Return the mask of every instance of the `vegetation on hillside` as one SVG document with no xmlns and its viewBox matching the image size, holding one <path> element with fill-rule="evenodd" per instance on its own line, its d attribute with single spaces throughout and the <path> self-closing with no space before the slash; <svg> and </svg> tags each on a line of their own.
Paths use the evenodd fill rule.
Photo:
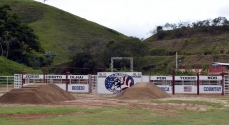
<svg viewBox="0 0 229 125">
<path fill-rule="evenodd" d="M 29 68 L 26 66 L 22 64 L 20 64 L 11 60 L 9 60 L 4 57 L 1 57 L 0 55 L 0 76 L 5 76 L 9 75 L 11 76 L 15 74 L 21 74 L 23 72 L 27 73 L 42 74 L 42 70 L 38 69 L 35 69 Z"/>
<path fill-rule="evenodd" d="M 51 61 L 45 61 L 45 57 L 41 56 L 38 56 L 37 53 L 43 53 L 44 51 L 41 47 L 39 40 L 38 42 L 38 38 L 35 34 L 33 29 L 26 24 L 22 22 L 18 16 L 14 13 L 10 13 L 11 9 L 12 8 L 8 5 L 4 5 L 0 6 L 0 48 L 1 56 L 14 61 L 24 64 L 28 66 L 44 66 L 51 65 L 47 63 Z"/>
<path fill-rule="evenodd" d="M 207 36 L 217 35 L 221 34 L 228 33 L 229 29 L 229 22 L 226 17 L 218 17 L 212 20 L 210 19 L 206 19 L 206 20 L 189 23 L 190 22 L 180 22 L 177 24 L 167 23 L 163 26 L 158 26 L 152 31 L 151 32 L 154 36 L 153 35 L 154 40 L 165 40 L 182 38 L 186 38 L 197 37 L 200 35 L 203 37 L 209 37 Z"/>
<path fill-rule="evenodd" d="M 167 23 L 163 26 L 158 26 L 155 30 L 151 32 L 153 35 L 144 41 L 150 48 L 150 52 L 149 53 L 151 57 L 161 56 L 162 60 L 158 60 L 157 63 L 153 64 L 155 67 L 175 67 L 175 59 L 176 51 L 178 54 L 178 60 L 180 60 L 179 65 L 178 63 L 179 68 L 202 68 L 207 69 L 206 67 L 211 63 L 216 61 L 221 62 L 225 62 L 225 63 L 229 62 L 228 58 L 229 50 L 228 45 L 229 47 L 229 22 L 226 17 L 219 17 L 212 20 L 208 19 L 207 20 L 199 21 L 191 23 L 187 22 L 182 22 L 175 24 Z M 172 60 L 168 61 L 168 59 L 169 58 Z"/>
<path fill-rule="evenodd" d="M 225 46 L 229 46 L 228 29 L 228 20 L 224 17 L 219 17 L 212 20 L 207 20 L 190 23 L 181 22 L 177 24 L 166 23 L 164 26 L 158 26 L 153 33 L 151 37 L 143 41 L 135 37 L 128 37 L 112 29 L 100 25 L 50 6 L 31 0 L 1 0 L 0 5 L 7 4 L 12 7 L 12 11 L 9 11 L 9 15 L 19 15 L 17 19 L 21 19 L 21 25 L 28 27 L 28 30 L 34 34 L 33 38 L 36 42 L 40 43 L 39 47 L 45 54 L 34 52 L 37 50 L 26 51 L 26 54 L 21 58 L 17 55 L 18 59 L 26 58 L 29 61 L 22 62 L 28 66 L 35 67 L 51 66 L 49 67 L 65 67 L 90 68 L 91 73 L 96 73 L 99 68 L 109 68 L 111 61 L 110 62 L 111 57 L 134 57 L 134 68 L 141 69 L 136 71 L 150 72 L 151 68 L 164 69 L 171 69 L 175 68 L 175 55 L 178 51 L 179 66 L 186 67 L 188 70 L 194 66 L 202 68 L 206 66 L 213 61 L 217 61 L 226 62 L 228 59 L 229 49 Z M 119 68 L 128 69 L 130 65 L 129 60 L 115 60 L 114 64 L 114 68 Z M 6 58 L 7 48 L 6 43 L 3 50 Z M 54 58 L 54 64 L 51 63 Z"/>
<path fill-rule="evenodd" d="M 118 42 L 114 41 L 113 40 L 109 41 L 107 45 L 103 46 L 98 42 L 90 43 L 92 44 L 87 44 L 83 47 L 84 49 L 82 52 L 78 53 L 72 57 L 72 60 L 69 66 L 70 67 L 74 67 L 89 68 L 91 69 L 91 73 L 96 73 L 98 68 L 109 68 L 110 66 L 111 61 L 111 57 L 134 57 L 134 66 L 137 67 L 141 67 L 140 61 L 140 57 L 142 57 L 148 55 L 148 48 L 140 39 L 133 37 L 128 37 L 130 38 L 122 42 Z M 129 60 L 115 60 L 114 67 L 117 68 L 123 68 L 130 69 L 125 67 L 130 67 L 130 63 Z"/>
<path fill-rule="evenodd" d="M 9 4 L 12 8 L 12 12 L 17 14 L 21 18 L 23 22 L 29 25 L 34 31 L 34 32 L 38 37 L 42 47 L 46 53 L 55 53 L 56 55 L 54 59 L 54 65 L 58 65 L 64 63 L 69 62 L 71 56 L 77 53 L 82 52 L 84 44 L 95 42 L 99 41 L 101 44 L 106 45 L 111 39 L 117 42 L 121 42 L 129 38 L 128 37 L 112 29 L 105 27 L 93 22 L 87 20 L 51 6 L 32 0 L 0 0 L 0 4 Z"/>
</svg>

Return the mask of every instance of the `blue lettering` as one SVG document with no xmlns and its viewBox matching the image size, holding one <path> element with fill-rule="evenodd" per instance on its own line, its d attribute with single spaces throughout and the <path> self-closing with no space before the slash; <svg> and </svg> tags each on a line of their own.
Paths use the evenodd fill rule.
<svg viewBox="0 0 229 125">
<path fill-rule="evenodd" d="M 83 86 L 72 86 L 72 90 L 85 90 L 85 87 Z"/>
<path fill-rule="evenodd" d="M 221 87 L 204 87 L 204 91 L 221 91 Z"/>
<path fill-rule="evenodd" d="M 161 89 L 165 91 L 169 91 L 169 87 L 160 87 Z"/>
</svg>

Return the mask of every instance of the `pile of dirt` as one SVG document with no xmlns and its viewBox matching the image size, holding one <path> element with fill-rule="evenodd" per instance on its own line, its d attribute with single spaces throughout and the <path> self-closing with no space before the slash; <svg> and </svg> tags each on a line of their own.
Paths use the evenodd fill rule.
<svg viewBox="0 0 229 125">
<path fill-rule="evenodd" d="M 0 97 L 0 103 L 15 104 L 41 104 L 54 103 L 58 102 L 63 101 L 75 100 L 75 97 L 69 93 L 63 90 L 57 86 L 53 84 L 38 84 L 34 85 L 30 85 L 23 87 L 19 89 L 14 89 Z"/>
<path fill-rule="evenodd" d="M 157 99 L 170 97 L 170 95 L 160 88 L 155 85 L 155 84 L 148 82 L 139 82 L 137 83 L 133 86 L 129 88 L 124 91 L 123 91 L 116 96 L 115 97 L 116 99 L 135 100 L 153 99 Z"/>
</svg>

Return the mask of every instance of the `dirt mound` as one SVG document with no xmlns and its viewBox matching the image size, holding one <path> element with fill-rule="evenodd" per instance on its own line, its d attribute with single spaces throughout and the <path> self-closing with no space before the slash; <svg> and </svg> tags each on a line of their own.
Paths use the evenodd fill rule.
<svg viewBox="0 0 229 125">
<path fill-rule="evenodd" d="M 54 103 L 56 102 L 73 100 L 76 98 L 74 96 L 67 92 L 63 90 L 57 86 L 53 84 L 37 84 L 35 85 L 30 85 L 23 87 L 19 89 L 14 89 L 0 97 L 0 103 L 17 104 L 41 104 Z"/>
<path fill-rule="evenodd" d="M 152 83 L 148 82 L 139 82 L 137 83 L 133 86 L 129 88 L 124 91 L 123 91 L 116 96 L 114 97 L 117 99 L 136 100 L 135 99 L 145 100 L 143 99 L 157 99 L 170 97 L 170 95 L 163 90 Z"/>
</svg>

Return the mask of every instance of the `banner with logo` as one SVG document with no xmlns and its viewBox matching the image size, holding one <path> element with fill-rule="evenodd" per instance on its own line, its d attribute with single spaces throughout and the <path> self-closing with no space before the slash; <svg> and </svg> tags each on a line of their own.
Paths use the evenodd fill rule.
<svg viewBox="0 0 229 125">
<path fill-rule="evenodd" d="M 100 94 L 116 94 L 121 92 L 121 91 L 126 89 L 132 86 L 138 82 L 141 82 L 142 80 L 142 73 L 140 72 L 98 72 L 97 77 L 97 93 Z"/>
</svg>

